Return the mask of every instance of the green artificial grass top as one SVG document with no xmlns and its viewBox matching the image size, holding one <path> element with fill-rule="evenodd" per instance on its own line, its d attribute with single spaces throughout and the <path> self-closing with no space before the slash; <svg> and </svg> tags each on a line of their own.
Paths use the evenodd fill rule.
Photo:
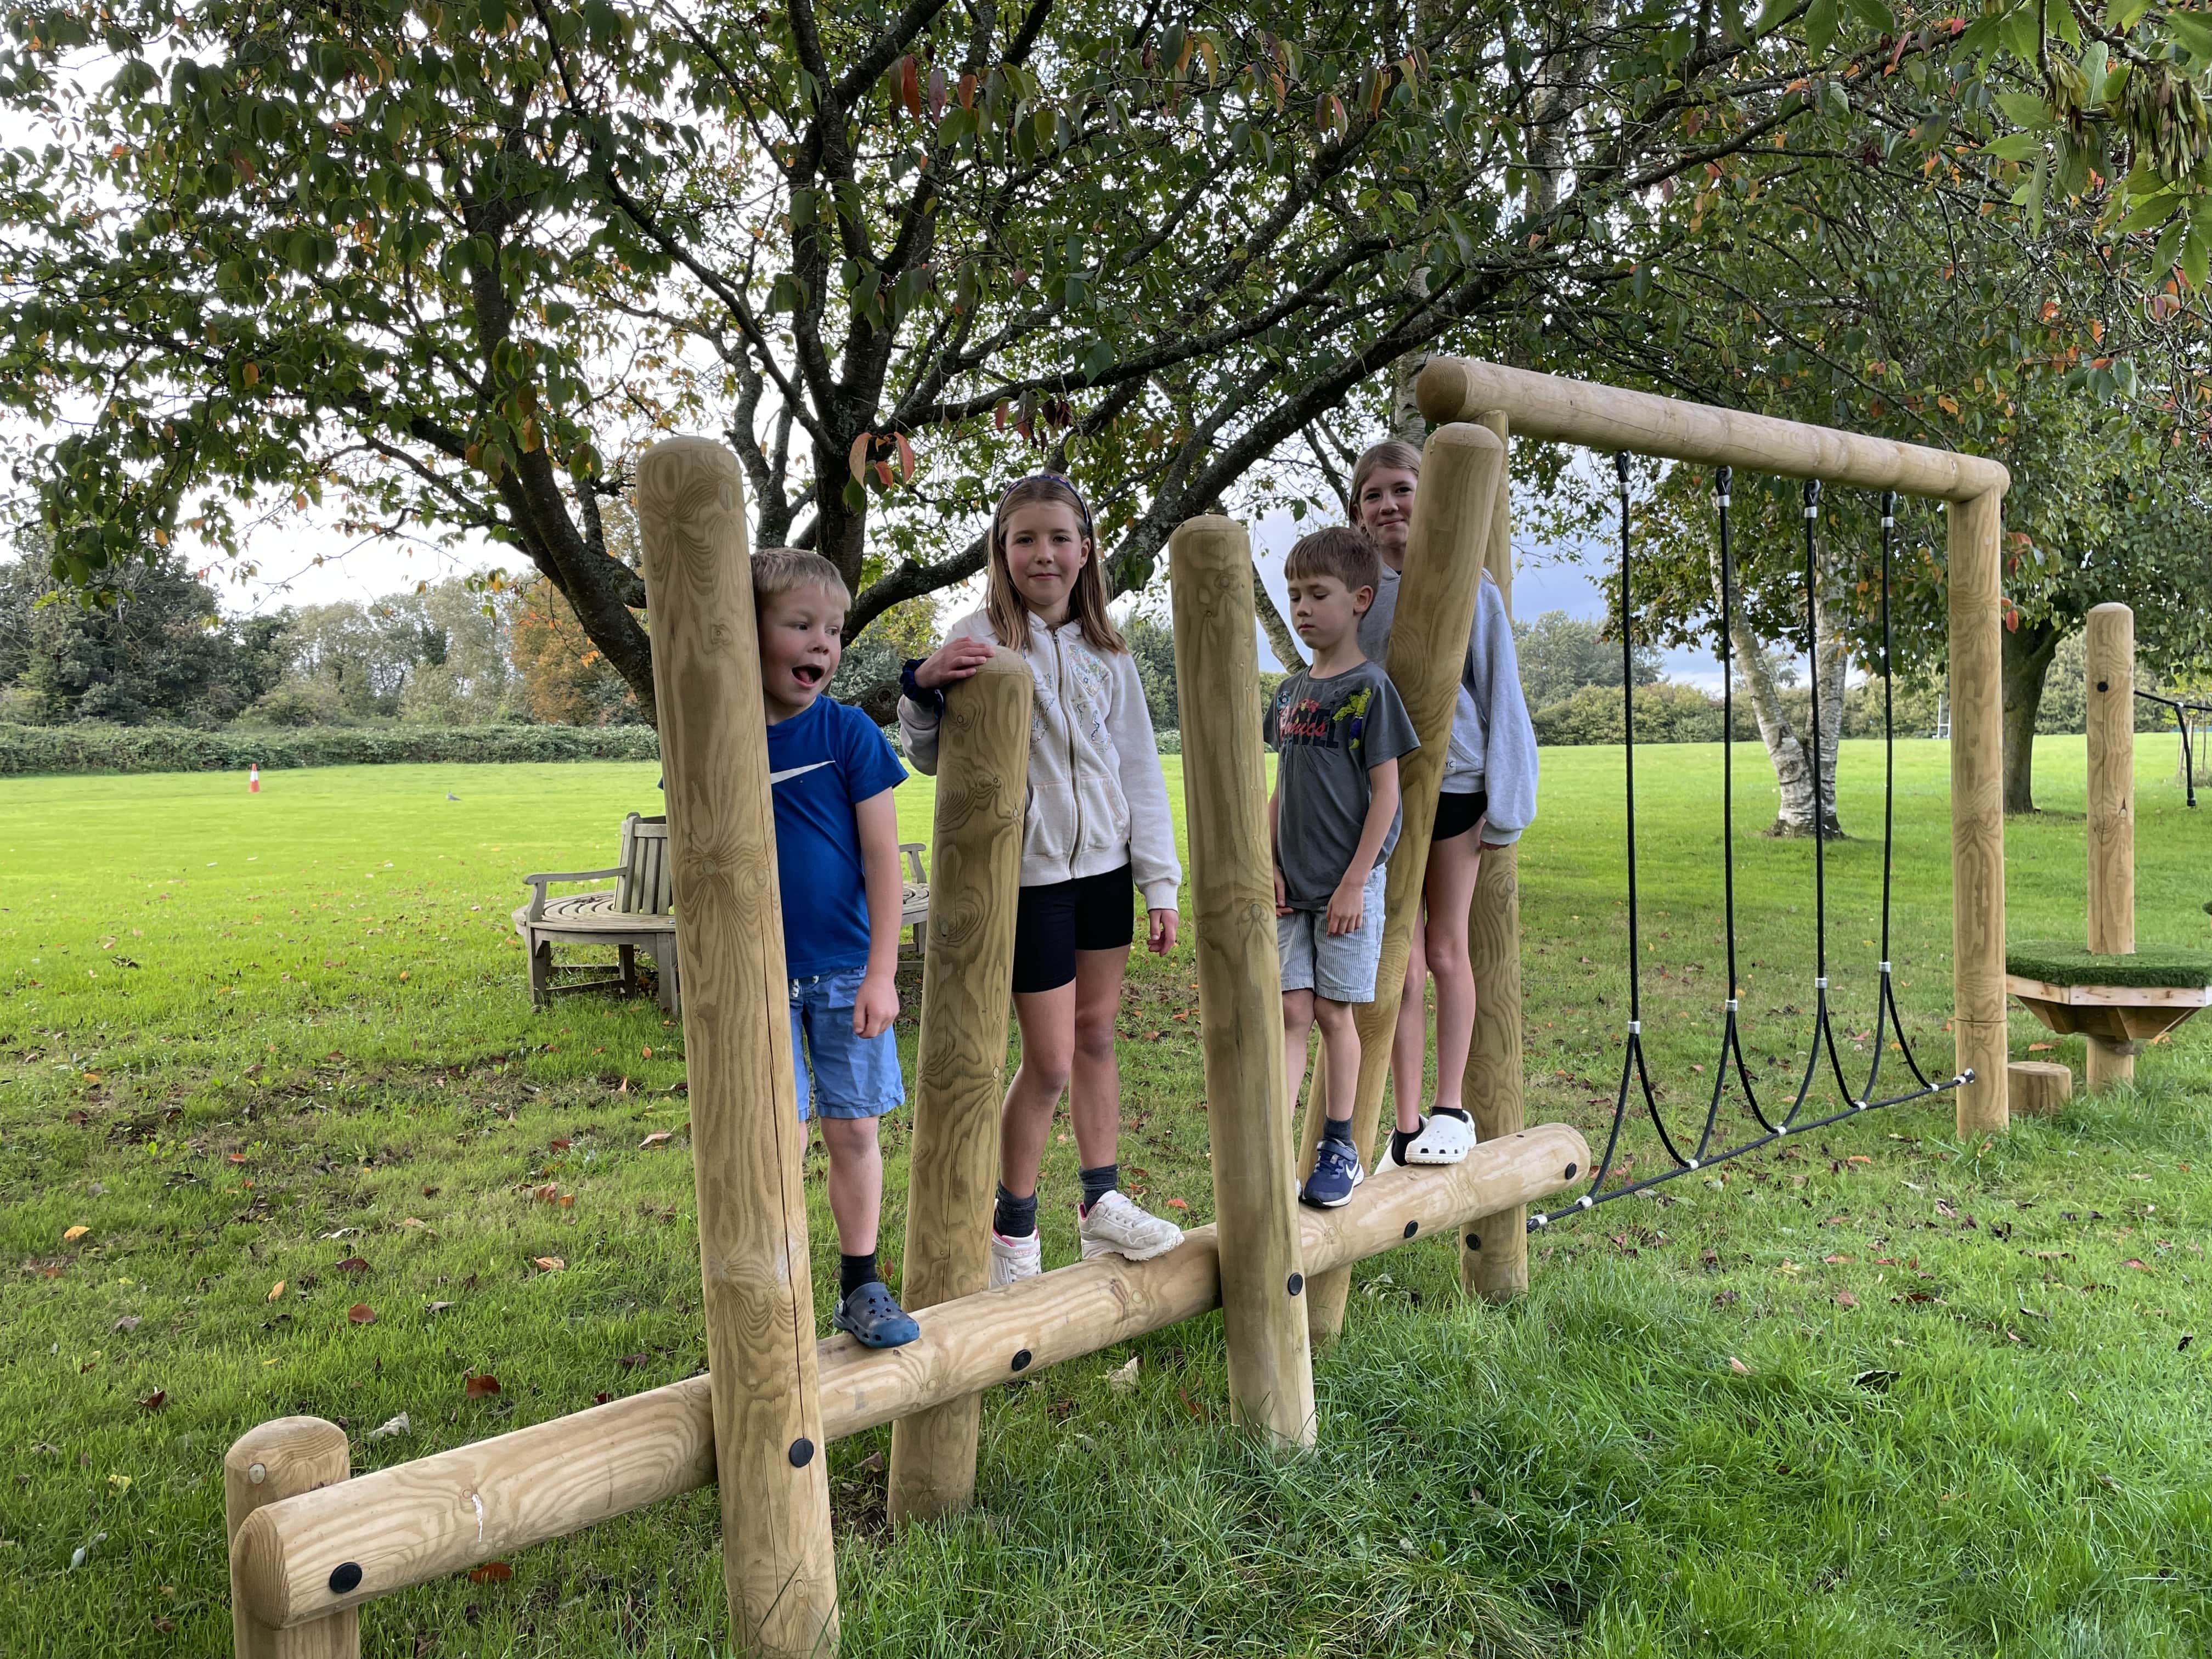
<svg viewBox="0 0 2212 1659">
<path fill-rule="evenodd" d="M 2140 988 L 2197 987 L 2212 985 L 2212 953 L 2171 947 L 2154 947 L 2124 956 L 2093 955 L 2082 948 L 2033 941 L 2013 945 L 2007 953 L 2007 972 L 2057 985 L 2103 985 Z"/>
</svg>

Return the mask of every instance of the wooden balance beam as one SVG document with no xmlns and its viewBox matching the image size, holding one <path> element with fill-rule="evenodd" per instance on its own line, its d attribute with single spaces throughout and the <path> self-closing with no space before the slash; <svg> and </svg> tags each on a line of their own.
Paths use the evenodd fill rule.
<svg viewBox="0 0 2212 1659">
<path fill-rule="evenodd" d="M 708 1376 L 703 1376 L 289 1498 L 255 1510 L 240 1528 L 231 1553 L 234 1583 L 242 1604 L 262 1626 L 279 1630 L 317 1620 L 708 1485 L 714 1480 L 714 1437 Z M 823 1433 L 830 1439 L 852 1435 L 1201 1315 L 1219 1305 L 1219 1270 L 1213 1228 L 1193 1229 L 1180 1249 L 1142 1265 L 1103 1257 L 921 1310 L 921 1340 L 898 1350 L 867 1351 L 842 1334 L 817 1345 Z M 1343 1210 L 1299 1212 L 1301 1257 L 1307 1274 L 1347 1267 L 1413 1239 L 1438 1236 L 1565 1189 L 1589 1170 L 1589 1147 L 1577 1130 L 1555 1123 L 1478 1146 L 1461 1165 L 1390 1171 L 1370 1179 Z"/>
</svg>

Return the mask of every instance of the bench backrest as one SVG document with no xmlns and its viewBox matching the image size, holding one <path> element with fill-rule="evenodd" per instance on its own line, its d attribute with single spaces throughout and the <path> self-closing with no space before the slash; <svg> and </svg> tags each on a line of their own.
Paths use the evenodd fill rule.
<svg viewBox="0 0 2212 1659">
<path fill-rule="evenodd" d="M 666 817 L 645 817 L 633 812 L 623 820 L 618 860 L 622 872 L 617 882 L 617 908 L 621 913 L 661 915 L 671 914 L 672 908 L 672 884 L 668 851 Z"/>
</svg>

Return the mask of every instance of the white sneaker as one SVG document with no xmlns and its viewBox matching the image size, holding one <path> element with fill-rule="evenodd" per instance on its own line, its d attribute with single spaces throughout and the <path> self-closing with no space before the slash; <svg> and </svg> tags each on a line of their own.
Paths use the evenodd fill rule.
<svg viewBox="0 0 2212 1659">
<path fill-rule="evenodd" d="M 1175 1249 L 1183 1240 L 1183 1231 L 1174 1224 L 1149 1213 L 1118 1190 L 1107 1192 L 1079 1219 L 1079 1231 L 1084 1260 L 1115 1253 L 1134 1263 L 1151 1260 Z"/>
<path fill-rule="evenodd" d="M 1038 1275 L 1042 1271 L 1041 1235 L 1034 1232 L 1024 1237 L 1008 1239 L 993 1231 L 990 1235 L 988 1287 L 994 1289 Z"/>
<path fill-rule="evenodd" d="M 1463 1161 L 1475 1143 L 1475 1133 L 1471 1121 L 1439 1111 L 1429 1116 L 1420 1134 L 1407 1146 L 1406 1161 L 1410 1165 L 1435 1165 L 1455 1164 Z"/>
</svg>

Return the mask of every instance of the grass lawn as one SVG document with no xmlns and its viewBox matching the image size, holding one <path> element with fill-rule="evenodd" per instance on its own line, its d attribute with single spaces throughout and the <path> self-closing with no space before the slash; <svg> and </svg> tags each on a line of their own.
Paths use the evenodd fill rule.
<svg viewBox="0 0 2212 1659">
<path fill-rule="evenodd" d="M 1346 1340 L 1318 1362 L 1322 1446 L 1293 1462 L 1257 1457 L 1225 1425 L 1218 1322 L 1203 1320 L 993 1394 L 976 1511 L 895 1539 L 882 1520 L 888 1430 L 831 1449 L 848 1654 L 2160 1655 L 2212 1647 L 2212 1296 L 2204 1282 L 2212 1021 L 2197 1021 L 2145 1054 L 2135 1090 L 1961 1146 L 1948 1099 L 1893 1109 L 1562 1224 L 1535 1242 L 1532 1296 L 1507 1311 L 1460 1304 L 1448 1243 L 1416 1243 L 1361 1270 Z M 358 1473 L 690 1375 L 703 1356 L 680 1032 L 649 1005 L 580 996 L 533 1016 L 507 918 L 525 872 L 605 863 L 623 811 L 655 809 L 649 766 L 337 769 L 274 774 L 255 798 L 233 776 L 9 779 L 0 808 L 0 1654 L 213 1656 L 230 1650 L 219 1460 L 248 1425 L 294 1412 L 345 1423 Z M 512 1578 L 438 1582 L 363 1610 L 363 1650 L 385 1656 L 698 1652 L 726 1633 L 713 1496 L 705 1492 L 514 1558 Z M 1547 750 L 1543 815 L 1522 854 L 1530 1115 L 1601 1131 L 1611 1105 L 1626 999 L 1618 750 Z M 1723 989 L 1716 748 L 1644 751 L 1644 1027 L 1664 1104 L 1688 1121 L 1710 1085 Z M 1211 1213 L 1188 949 L 1136 969 L 1124 1022 L 1125 1179 L 1152 1204 Z M 1812 971 L 1811 848 L 1760 838 L 1773 793 L 1757 746 L 1738 750 L 1746 1044 L 1776 1089 L 1800 1066 Z M 1947 750 L 1917 743 L 1900 751 L 1897 975 L 1923 1063 L 1949 1071 Z M 2042 817 L 2008 828 L 2009 916 L 2021 937 L 2079 939 L 2082 899 L 2081 740 L 2041 740 Z M 2145 945 L 2206 946 L 2212 811 L 2185 812 L 2163 745 L 2144 746 L 2140 804 L 2139 936 Z M 1853 744 L 1844 759 L 1844 844 L 1831 848 L 1831 964 L 1842 1035 L 1865 1033 L 1878 945 L 1880 750 Z M 1045 1178 L 1048 1262 L 1073 1257 L 1073 1147 L 1055 1143 Z M 902 1237 L 904 1117 L 891 1127 L 885 1267 Z M 834 1243 L 816 1182 L 817 1286 L 834 1278 Z M 927 833 L 927 781 L 901 792 L 908 836 Z M 1659 1167 L 1649 1128 L 1626 1145 L 1639 1173 Z M 2016 1055 L 2046 1040 L 2016 1016 Z M 1137 1387 L 1108 1386 L 1133 1352 Z"/>
</svg>

